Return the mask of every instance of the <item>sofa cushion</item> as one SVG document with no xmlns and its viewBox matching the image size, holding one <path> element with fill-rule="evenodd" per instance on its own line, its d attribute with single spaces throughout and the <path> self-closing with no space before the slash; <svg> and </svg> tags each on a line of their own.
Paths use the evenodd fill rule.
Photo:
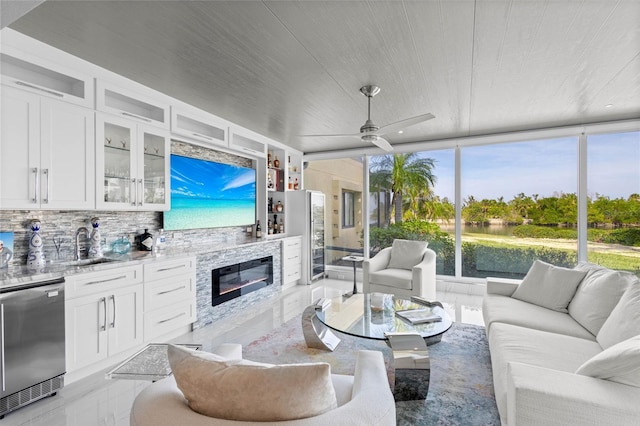
<svg viewBox="0 0 640 426">
<path fill-rule="evenodd" d="M 226 359 L 214 354 L 189 349 L 184 347 L 168 345 L 168 358 L 177 384 L 187 400 L 190 408 L 200 414 L 221 419 L 245 421 L 284 421 L 310 417 L 322 414 L 337 407 L 337 399 L 332 383 L 329 364 L 325 363 L 278 365 L 263 364 L 237 359 Z"/>
<path fill-rule="evenodd" d="M 409 290 L 412 290 L 412 271 L 404 269 L 385 269 L 383 270 L 369 273 L 369 283 L 374 284 Z"/>
<path fill-rule="evenodd" d="M 424 256 L 428 243 L 424 241 L 409 240 L 395 239 L 392 244 L 391 256 L 387 268 L 392 269 L 400 269 L 411 270 L 415 266 L 421 262 Z"/>
<path fill-rule="evenodd" d="M 514 298 L 560 312 L 568 313 L 567 307 L 574 295 L 578 286 L 587 273 L 582 271 L 555 266 L 538 260 L 535 260 L 529 271 L 512 296 Z"/>
<path fill-rule="evenodd" d="M 605 349 L 632 337 L 636 336 L 640 334 L 640 281 L 636 281 L 628 287 L 611 313 L 602 326 L 596 337 L 601 346 Z"/>
<path fill-rule="evenodd" d="M 578 265 L 575 269 L 588 272 L 586 277 L 582 281 L 568 307 L 569 314 L 579 323 L 596 336 L 627 288 L 634 282 L 639 279 L 629 272 L 622 272 L 613 270 L 596 265 L 585 263 Z"/>
<path fill-rule="evenodd" d="M 494 323 L 505 323 L 560 334 L 587 339 L 595 342 L 596 337 L 578 323 L 568 314 L 555 311 L 536 305 L 506 296 L 501 295 L 487 294 L 483 300 L 482 312 L 487 333 L 490 334 Z"/>
<path fill-rule="evenodd" d="M 592 358 L 579 367 L 576 373 L 597 378 L 604 379 L 637 387 L 640 387 L 640 334 L 617 344 L 613 345 Z"/>
<path fill-rule="evenodd" d="M 585 362 L 602 351 L 600 345 L 594 341 L 502 323 L 494 323 L 489 334 L 490 351 L 496 400 L 501 417 L 505 422 L 507 413 L 508 363 L 517 362 L 550 369 L 573 373 Z"/>
</svg>

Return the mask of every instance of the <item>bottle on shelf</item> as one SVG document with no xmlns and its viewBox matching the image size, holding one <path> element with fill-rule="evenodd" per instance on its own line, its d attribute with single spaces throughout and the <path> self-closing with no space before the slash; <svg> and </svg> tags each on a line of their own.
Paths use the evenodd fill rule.
<svg viewBox="0 0 640 426">
<path fill-rule="evenodd" d="M 268 200 L 268 212 L 271 213 L 273 212 L 273 199 L 271 196 Z"/>
<path fill-rule="evenodd" d="M 279 168 L 280 163 L 277 156 L 276 155 L 273 163 L 275 168 Z"/>
<path fill-rule="evenodd" d="M 280 220 L 279 227 L 279 233 L 284 233 L 284 225 L 282 217 Z"/>
<path fill-rule="evenodd" d="M 268 226 L 267 231 L 269 235 L 273 234 L 273 227 L 271 219 L 269 219 L 268 222 Z"/>
<path fill-rule="evenodd" d="M 271 158 L 271 154 L 272 153 L 268 152 L 268 168 L 273 168 L 273 166 Z"/>
<path fill-rule="evenodd" d="M 280 202 L 282 201 L 278 201 L 278 202 L 275 207 L 276 207 L 276 211 L 280 213 L 281 211 L 282 213 L 284 209 L 284 205 Z"/>
<path fill-rule="evenodd" d="M 261 221 L 257 220 L 256 225 L 256 238 L 261 238 L 262 236 L 262 231 L 261 227 L 260 222 Z"/>
<path fill-rule="evenodd" d="M 299 189 L 299 185 L 298 178 L 295 178 L 295 181 L 293 187 L 294 190 L 298 190 Z"/>
<path fill-rule="evenodd" d="M 293 182 L 291 176 L 289 176 L 288 179 L 288 189 L 293 189 Z"/>
<path fill-rule="evenodd" d="M 289 157 L 288 155 L 288 168 L 289 172 L 292 172 L 291 159 L 290 155 Z"/>
<path fill-rule="evenodd" d="M 274 214 L 273 229 L 273 233 L 276 234 L 278 233 L 278 227 L 277 216 L 278 215 Z"/>
</svg>

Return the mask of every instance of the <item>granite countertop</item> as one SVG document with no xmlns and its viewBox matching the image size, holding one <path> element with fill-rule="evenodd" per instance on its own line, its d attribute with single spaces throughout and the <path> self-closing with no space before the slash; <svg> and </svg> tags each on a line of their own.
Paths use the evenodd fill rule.
<svg viewBox="0 0 640 426">
<path fill-rule="evenodd" d="M 240 244 L 231 243 L 223 244 L 168 248 L 157 253 L 144 251 L 132 251 L 126 254 L 105 253 L 104 258 L 109 260 L 102 263 L 88 264 L 76 263 L 71 260 L 48 261 L 44 267 L 38 270 L 31 270 L 25 265 L 15 265 L 0 271 L 0 290 L 41 281 L 45 281 L 80 273 L 84 273 L 112 269 L 125 264 L 129 265 L 138 264 L 173 258 L 192 256 L 230 249 L 236 247 L 243 247 L 258 244 L 278 242 L 282 239 L 271 238 L 269 239 L 256 239 Z"/>
</svg>

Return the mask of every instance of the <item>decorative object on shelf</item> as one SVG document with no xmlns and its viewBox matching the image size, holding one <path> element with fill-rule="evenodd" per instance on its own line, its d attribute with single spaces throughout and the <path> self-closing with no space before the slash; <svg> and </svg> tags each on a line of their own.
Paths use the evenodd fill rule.
<svg viewBox="0 0 640 426">
<path fill-rule="evenodd" d="M 14 236 L 13 232 L 4 231 L 0 231 L 0 269 L 8 268 L 9 263 L 13 257 L 13 250 Z"/>
<path fill-rule="evenodd" d="M 32 270 L 36 269 L 40 269 L 44 267 L 46 262 L 43 247 L 43 242 L 39 233 L 41 224 L 38 218 L 30 221 L 30 227 L 32 234 L 29 240 L 29 248 L 27 258 L 27 267 Z"/>
<path fill-rule="evenodd" d="M 283 212 L 284 208 L 283 203 L 282 205 L 281 201 L 277 201 L 279 202 L 276 205 L 276 212 L 280 213 Z"/>
<path fill-rule="evenodd" d="M 148 231 L 148 229 L 145 229 L 143 234 L 140 234 L 138 237 L 139 242 L 138 247 L 139 250 L 144 251 L 152 251 L 153 247 L 153 236 Z"/>
<path fill-rule="evenodd" d="M 268 152 L 268 168 L 272 168 L 273 166 L 271 158 L 271 154 L 272 153 Z"/>
<path fill-rule="evenodd" d="M 88 252 L 88 258 L 98 258 L 103 257 L 103 254 L 101 244 L 101 238 L 99 228 L 100 222 L 100 218 L 96 217 L 92 217 L 90 221 L 93 229 L 90 236 L 90 244 Z"/>
<path fill-rule="evenodd" d="M 112 243 L 111 248 L 114 253 L 119 254 L 124 254 L 128 253 L 131 249 L 131 244 L 127 237 L 123 236 L 118 239 Z"/>
<path fill-rule="evenodd" d="M 271 173 L 267 173 L 267 185 L 268 189 L 274 189 L 274 183 L 272 178 Z"/>
<path fill-rule="evenodd" d="M 298 178 L 295 178 L 295 181 L 293 187 L 294 190 L 298 190 L 299 189 L 299 185 Z"/>
<path fill-rule="evenodd" d="M 273 163 L 275 168 L 279 168 L 280 164 L 279 160 L 278 159 L 276 155 Z"/>
</svg>

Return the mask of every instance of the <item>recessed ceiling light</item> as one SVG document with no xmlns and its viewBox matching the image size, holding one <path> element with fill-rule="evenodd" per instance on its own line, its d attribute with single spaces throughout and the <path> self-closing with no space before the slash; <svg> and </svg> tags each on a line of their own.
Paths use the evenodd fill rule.
<svg viewBox="0 0 640 426">
<path fill-rule="evenodd" d="M 613 106 L 613 104 L 607 104 L 606 103 L 605 108 L 612 108 Z"/>
<path fill-rule="evenodd" d="M 403 130 L 399 130 L 398 133 L 401 134 L 405 132 Z"/>
</svg>

